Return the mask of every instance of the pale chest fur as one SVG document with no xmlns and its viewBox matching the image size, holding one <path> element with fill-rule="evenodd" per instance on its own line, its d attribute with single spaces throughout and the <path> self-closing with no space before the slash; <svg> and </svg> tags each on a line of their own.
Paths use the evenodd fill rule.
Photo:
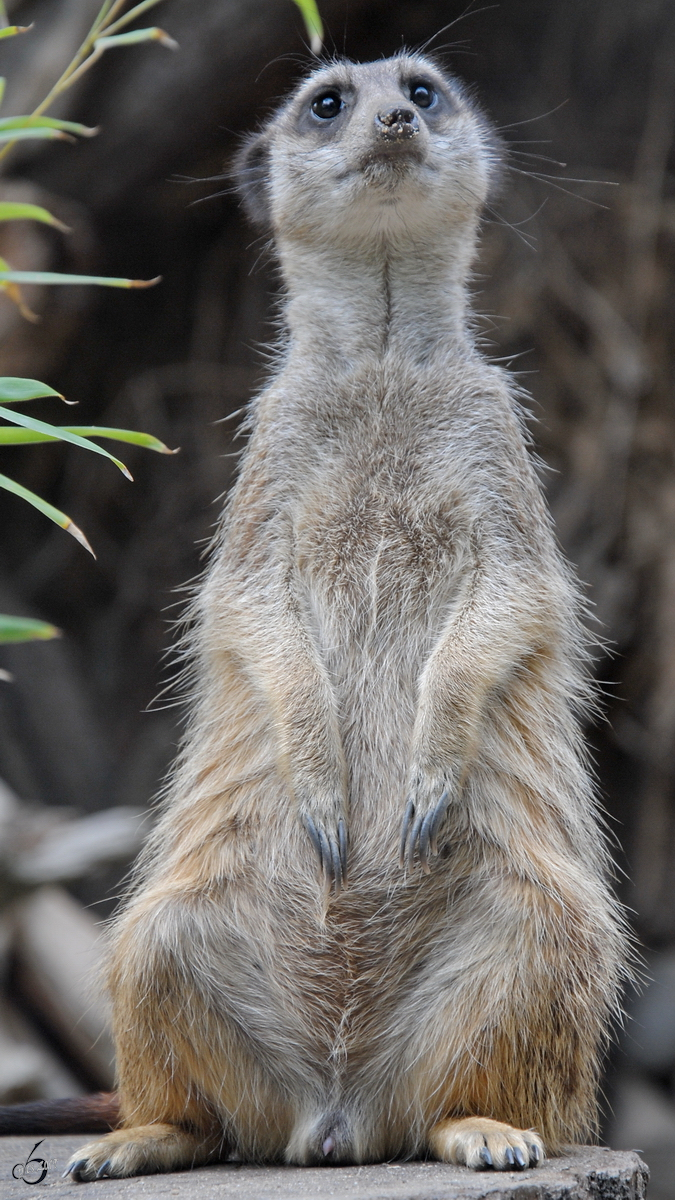
<svg viewBox="0 0 675 1200">
<path fill-rule="evenodd" d="M 441 371 L 402 372 L 391 368 L 359 373 L 328 395 L 315 396 L 316 383 L 302 394 L 301 383 L 284 382 L 281 396 L 275 399 L 275 437 L 271 464 L 277 510 L 288 538 L 294 581 L 307 624 L 320 654 L 338 686 L 343 675 L 353 685 L 355 668 L 418 672 L 461 597 L 463 584 L 475 566 L 472 535 L 477 523 L 496 519 L 493 489 L 484 485 L 486 462 L 509 458 L 509 437 L 499 410 L 491 419 L 488 399 L 479 396 L 482 381 L 469 368 L 459 382 Z"/>
</svg>

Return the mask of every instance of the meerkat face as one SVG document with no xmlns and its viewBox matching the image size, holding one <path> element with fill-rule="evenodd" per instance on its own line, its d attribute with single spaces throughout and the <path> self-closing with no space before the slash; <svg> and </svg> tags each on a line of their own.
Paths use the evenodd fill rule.
<svg viewBox="0 0 675 1200">
<path fill-rule="evenodd" d="M 478 216 L 500 162 L 495 134 L 459 85 L 423 56 L 402 54 L 391 59 L 367 64 L 335 63 L 315 71 L 240 155 L 238 165 L 241 191 L 254 218 L 265 221 L 282 237 L 354 246 L 380 237 L 420 239 Z"/>
</svg>

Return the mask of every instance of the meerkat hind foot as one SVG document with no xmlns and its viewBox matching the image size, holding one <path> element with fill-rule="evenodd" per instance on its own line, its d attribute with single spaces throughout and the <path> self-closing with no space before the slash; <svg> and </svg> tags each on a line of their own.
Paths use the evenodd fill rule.
<svg viewBox="0 0 675 1200">
<path fill-rule="evenodd" d="M 431 1131 L 428 1138 L 429 1149 L 437 1159 L 468 1167 L 475 1170 L 493 1167 L 497 1170 L 519 1170 L 538 1165 L 545 1157 L 543 1141 L 534 1130 L 519 1130 L 507 1124 L 486 1118 L 471 1117 L 462 1119 L 449 1119 L 439 1122 Z"/>
<path fill-rule="evenodd" d="M 195 1135 L 172 1124 L 159 1123 L 117 1130 L 83 1146 L 71 1158 L 63 1177 L 70 1175 L 78 1183 L 105 1177 L 118 1178 L 190 1168 L 218 1158 L 221 1147 L 218 1138 Z"/>
</svg>

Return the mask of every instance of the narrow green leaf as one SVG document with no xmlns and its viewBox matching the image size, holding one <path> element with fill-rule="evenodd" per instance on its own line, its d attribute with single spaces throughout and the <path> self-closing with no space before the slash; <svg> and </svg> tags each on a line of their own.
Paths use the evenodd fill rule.
<svg viewBox="0 0 675 1200">
<path fill-rule="evenodd" d="M 117 19 L 106 29 L 106 36 L 117 33 L 117 31 L 138 18 L 145 12 L 162 2 L 162 0 L 143 0 Z"/>
<path fill-rule="evenodd" d="M 178 451 L 170 449 L 158 439 L 145 433 L 121 429 L 91 426 L 73 426 L 63 427 L 53 427 L 59 431 L 63 430 L 84 437 L 101 437 L 136 445 L 165 454 L 173 454 Z M 61 440 L 55 435 L 47 435 L 25 428 L 15 428 L 0 426 L 0 445 L 21 445 Z"/>
<path fill-rule="evenodd" d="M 11 37 L 27 32 L 32 26 L 6 26 L 0 29 L 0 39 Z"/>
<path fill-rule="evenodd" d="M 71 135 L 58 129 L 40 126 L 25 128 L 18 128 L 8 131 L 0 131 L 0 142 L 10 142 L 32 139 L 38 139 L 70 141 L 74 140 Z"/>
<path fill-rule="evenodd" d="M 64 428 L 58 427 L 4 407 L 0 407 L 0 416 L 13 423 L 46 435 L 55 439 L 69 442 L 82 448 L 90 450 L 112 461 L 129 480 L 133 478 L 125 465 L 106 450 L 90 440 L 70 432 Z"/>
<path fill-rule="evenodd" d="M 316 4 L 316 0 L 294 0 L 302 14 L 310 41 L 311 50 L 316 56 L 320 53 L 322 48 L 324 35 L 323 27 L 320 15 Z"/>
<path fill-rule="evenodd" d="M 28 271 L 0 271 L 0 285 L 4 282 L 13 282 L 27 284 L 49 284 L 96 285 L 130 289 L 131 288 L 145 288 L 154 286 L 161 281 L 161 275 L 150 280 L 133 280 L 120 278 L 65 274 L 50 272 Z"/>
<path fill-rule="evenodd" d="M 74 523 L 68 516 L 43 499 L 8 477 L 0 474 L 0 488 L 7 490 L 25 500 L 62 528 L 66 530 L 80 542 L 95 558 L 96 556 L 82 531 Z"/>
<path fill-rule="evenodd" d="M 160 453 L 170 455 L 177 453 L 177 449 L 172 450 L 157 438 L 144 432 L 109 427 L 87 426 L 89 427 L 68 426 L 71 432 L 79 434 L 84 437 L 96 437 L 107 438 L 142 447 Z"/>
<path fill-rule="evenodd" d="M 26 203 L 0 202 L 0 221 L 26 219 L 39 221 L 57 228 L 64 232 L 69 232 L 69 228 L 41 206 Z"/>
<path fill-rule="evenodd" d="M 0 446 L 36 444 L 59 440 L 57 438 L 38 433 L 34 431 L 17 427 L 0 426 Z"/>
<path fill-rule="evenodd" d="M 4 98 L 5 91 L 6 85 L 6 80 L 4 77 L 0 77 L 0 106 Z"/>
<path fill-rule="evenodd" d="M 0 403 L 16 403 L 44 397 L 54 397 L 64 400 L 63 396 L 52 388 L 36 380 L 16 377 L 0 377 Z"/>
<path fill-rule="evenodd" d="M 25 301 L 21 290 L 17 283 L 9 281 L 4 282 L 0 282 L 0 289 L 17 307 L 24 318 L 32 322 L 39 322 L 40 318 L 28 306 Z M 0 257 L 0 271 L 5 273 L 11 271 L 12 267 L 4 258 Z"/>
<path fill-rule="evenodd" d="M 60 630 L 48 623 L 34 619 L 17 617 L 0 614 L 0 643 L 13 643 L 34 640 L 47 640 L 60 636 Z"/>
<path fill-rule="evenodd" d="M 109 48 L 142 43 L 154 40 L 158 41 L 169 49 L 178 50 L 178 43 L 164 31 L 157 27 L 145 28 L 147 29 L 136 30 L 123 34 L 102 37 L 97 39 L 94 44 L 95 52 L 100 53 Z"/>
<path fill-rule="evenodd" d="M 86 137 L 91 137 L 98 133 L 98 127 L 89 127 L 78 123 L 42 116 L 25 115 L 0 119 L 0 130 L 43 129 L 53 129 Z"/>
</svg>

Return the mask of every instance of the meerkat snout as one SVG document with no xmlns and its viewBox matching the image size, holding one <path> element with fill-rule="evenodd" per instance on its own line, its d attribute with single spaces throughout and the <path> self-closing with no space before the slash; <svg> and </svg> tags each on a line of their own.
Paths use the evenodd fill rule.
<svg viewBox="0 0 675 1200">
<path fill-rule="evenodd" d="M 416 114 L 410 109 L 396 107 L 387 111 L 377 113 L 375 120 L 376 134 L 387 142 L 409 140 L 419 135 L 419 120 Z"/>
</svg>

